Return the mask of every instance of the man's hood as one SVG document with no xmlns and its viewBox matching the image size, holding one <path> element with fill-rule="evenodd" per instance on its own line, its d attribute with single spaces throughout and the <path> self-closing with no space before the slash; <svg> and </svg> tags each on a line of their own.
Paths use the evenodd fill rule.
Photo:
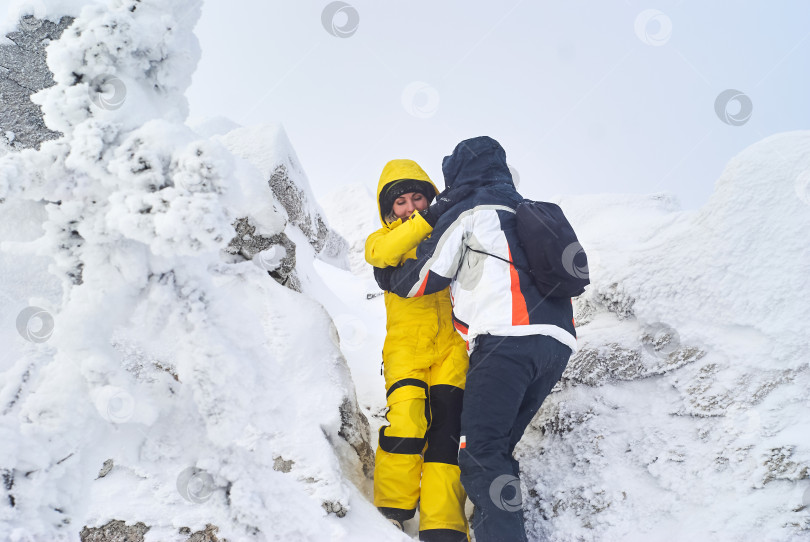
<svg viewBox="0 0 810 542">
<path fill-rule="evenodd" d="M 458 144 L 451 155 L 447 156 L 443 159 L 442 167 L 446 188 L 468 183 L 478 185 L 508 184 L 514 188 L 512 176 L 506 161 L 506 154 L 501 145 L 493 138 L 486 136 L 481 136 L 465 140 Z"/>
</svg>

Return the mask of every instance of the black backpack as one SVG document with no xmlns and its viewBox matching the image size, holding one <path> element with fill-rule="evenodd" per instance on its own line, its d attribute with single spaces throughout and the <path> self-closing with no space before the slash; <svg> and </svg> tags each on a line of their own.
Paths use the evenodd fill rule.
<svg viewBox="0 0 810 542">
<path fill-rule="evenodd" d="M 531 275 L 536 286 L 544 297 L 563 298 L 575 297 L 583 293 L 586 285 L 590 284 L 587 257 L 573 229 L 558 205 L 547 202 L 525 200 L 516 207 L 517 232 L 520 243 L 526 254 L 530 269 L 522 269 Z M 487 254 L 513 265 L 513 262 L 485 252 L 471 249 L 475 252 Z"/>
</svg>

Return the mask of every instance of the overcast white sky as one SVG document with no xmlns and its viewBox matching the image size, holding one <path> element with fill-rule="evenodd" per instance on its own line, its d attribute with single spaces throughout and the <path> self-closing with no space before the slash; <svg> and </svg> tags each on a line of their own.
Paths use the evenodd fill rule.
<svg viewBox="0 0 810 542">
<path fill-rule="evenodd" d="M 332 0 L 206 0 L 197 31 L 204 54 L 188 94 L 193 118 L 223 115 L 243 125 L 282 121 L 320 200 L 346 184 L 361 182 L 373 188 L 386 161 L 393 158 L 414 158 L 442 187 L 441 160 L 461 139 L 488 134 L 503 143 L 509 161 L 520 174 L 521 191 L 529 198 L 591 193 L 674 193 L 686 209 L 702 206 L 728 160 L 747 146 L 771 134 L 810 127 L 810 0 L 671 0 L 512 0 L 506 1 L 349 0 L 324 26 L 323 13 Z M 733 125 L 722 122 L 715 108 L 716 98 L 729 88 L 742 92 L 753 108 L 749 118 Z M 742 103 L 733 99 L 723 111 L 739 116 Z M 348 36 L 332 36 L 332 22 Z M 5 12 L 10 0 L 0 0 Z"/>
<path fill-rule="evenodd" d="M 350 37 L 334 37 L 322 25 L 322 12 L 330 1 L 207 0 L 197 30 L 204 53 L 189 94 L 193 116 L 225 115 L 242 124 L 281 120 L 320 198 L 347 183 L 362 182 L 374 187 L 386 160 L 407 157 L 417 160 L 442 187 L 440 162 L 461 139 L 487 134 L 501 141 L 520 176 L 522 193 L 530 197 L 603 192 L 674 193 L 686 209 L 703 205 L 728 160 L 750 144 L 777 132 L 810 128 L 810 1 L 637 1 L 407 1 L 353 0 L 335 19 L 337 27 L 352 25 L 352 9 L 360 20 Z M 750 98 L 753 110 L 749 120 L 738 126 L 722 123 L 715 110 L 715 99 L 726 89 L 737 89 Z M 410 99 L 402 95 L 415 81 L 430 85 Z M 739 113 L 740 101 L 730 101 L 728 113 Z M 651 9 L 662 12 L 644 17 L 641 12 Z"/>
</svg>

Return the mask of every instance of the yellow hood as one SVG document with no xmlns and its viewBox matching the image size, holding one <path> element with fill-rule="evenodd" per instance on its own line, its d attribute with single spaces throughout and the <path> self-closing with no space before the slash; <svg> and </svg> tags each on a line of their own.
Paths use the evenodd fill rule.
<svg viewBox="0 0 810 542">
<path fill-rule="evenodd" d="M 378 212 L 380 216 L 381 222 L 384 227 L 389 226 L 382 214 L 381 205 L 381 197 L 385 187 L 400 180 L 408 179 L 426 182 L 430 184 L 436 194 L 440 193 L 436 186 L 421 167 L 415 161 L 407 159 L 396 159 L 388 162 L 383 169 L 377 188 L 377 198 Z"/>
</svg>

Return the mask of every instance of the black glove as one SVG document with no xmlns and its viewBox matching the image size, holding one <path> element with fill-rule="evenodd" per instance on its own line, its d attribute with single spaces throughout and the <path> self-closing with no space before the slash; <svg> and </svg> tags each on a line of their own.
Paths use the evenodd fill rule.
<svg viewBox="0 0 810 542">
<path fill-rule="evenodd" d="M 432 227 L 434 227 L 440 216 L 448 210 L 471 194 L 474 188 L 468 185 L 463 185 L 459 187 L 446 189 L 436 197 L 436 200 L 427 208 L 419 213 Z"/>
<path fill-rule="evenodd" d="M 390 291 L 391 278 L 396 268 L 397 267 L 390 267 L 382 268 L 374 267 L 374 277 L 378 285 L 382 290 L 386 291 Z"/>
</svg>

